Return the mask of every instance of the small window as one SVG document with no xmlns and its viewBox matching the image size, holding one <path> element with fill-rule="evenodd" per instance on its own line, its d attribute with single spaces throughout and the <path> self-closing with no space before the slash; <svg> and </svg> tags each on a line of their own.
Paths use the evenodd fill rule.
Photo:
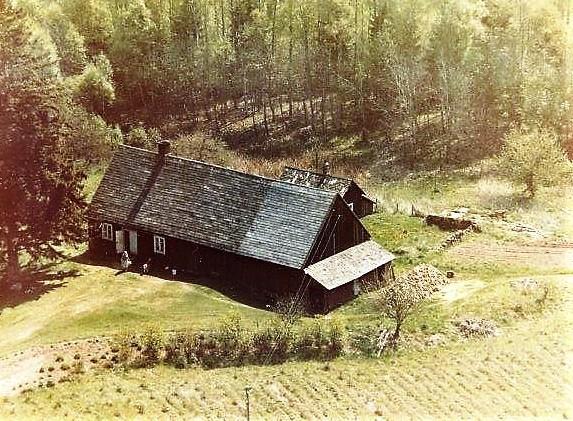
<svg viewBox="0 0 573 421">
<path fill-rule="evenodd" d="M 108 223 L 102 223 L 101 230 L 102 239 L 113 241 L 113 228 L 112 224 Z"/>
<path fill-rule="evenodd" d="M 353 211 L 354 211 L 354 205 L 351 201 L 351 203 L 348 203 L 349 208 Z"/>
<path fill-rule="evenodd" d="M 165 238 L 163 237 L 154 235 L 154 252 L 160 254 L 165 254 Z"/>
</svg>

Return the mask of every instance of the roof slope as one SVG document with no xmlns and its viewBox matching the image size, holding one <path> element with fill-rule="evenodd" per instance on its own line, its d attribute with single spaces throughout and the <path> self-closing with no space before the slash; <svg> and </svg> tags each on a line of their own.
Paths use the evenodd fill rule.
<svg viewBox="0 0 573 421">
<path fill-rule="evenodd" d="M 369 240 L 338 253 L 307 267 L 304 271 L 327 289 L 330 290 L 359 278 L 363 275 L 393 260 L 395 256 L 383 248 L 374 241 Z"/>
<path fill-rule="evenodd" d="M 352 180 L 325 174 L 318 173 L 302 169 L 290 167 L 285 167 L 281 175 L 280 180 L 299 185 L 337 192 L 343 196 L 353 182 Z"/>
<path fill-rule="evenodd" d="M 156 153 L 123 145 L 115 154 L 89 207 L 88 217 L 100 220 L 105 220 L 155 233 L 193 242 L 218 249 L 271 262 L 290 267 L 302 268 L 318 234 L 331 209 L 336 193 L 304 187 L 243 173 L 213 165 L 168 155 L 163 159 Z"/>
</svg>

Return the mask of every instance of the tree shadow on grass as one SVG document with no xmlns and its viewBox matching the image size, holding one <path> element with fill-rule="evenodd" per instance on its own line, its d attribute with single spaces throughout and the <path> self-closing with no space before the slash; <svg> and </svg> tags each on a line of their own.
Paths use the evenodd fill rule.
<svg viewBox="0 0 573 421">
<path fill-rule="evenodd" d="M 66 285 L 68 281 L 67 278 L 79 276 L 79 271 L 75 270 L 57 271 L 51 270 L 52 265 L 48 265 L 41 268 L 24 268 L 18 276 L 8 279 L 4 278 L 0 280 L 0 314 L 4 308 L 15 307 L 26 302 L 36 300 L 46 293 Z"/>
</svg>

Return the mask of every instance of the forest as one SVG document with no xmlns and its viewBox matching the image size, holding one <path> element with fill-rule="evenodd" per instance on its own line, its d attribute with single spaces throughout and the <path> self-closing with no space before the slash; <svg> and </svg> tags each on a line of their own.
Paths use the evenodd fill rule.
<svg viewBox="0 0 573 421">
<path fill-rule="evenodd" d="M 354 175 L 371 172 L 381 181 L 419 170 L 446 171 L 504 153 L 511 168 L 525 156 L 531 165 L 517 175 L 533 196 L 539 180 L 559 171 L 539 171 L 539 165 L 562 167 L 565 151 L 573 155 L 572 98 L 572 30 L 569 0 L 524 1 L 520 0 L 101 0 L 0 0 L 0 219 L 5 222 L 0 232 L 0 246 L 10 266 L 18 266 L 18 250 L 44 255 L 50 243 L 82 237 L 81 216 L 85 201 L 82 190 L 87 176 L 105 166 L 118 143 L 152 149 L 160 138 L 171 140 L 177 154 L 274 177 L 285 163 L 318 168 L 328 159 L 337 173 Z"/>
<path fill-rule="evenodd" d="M 81 145 L 75 145 L 81 155 L 97 158 L 109 156 L 109 149 L 123 137 L 125 142 L 142 146 L 159 137 L 169 138 L 200 131 L 244 152 L 268 156 L 295 155 L 324 145 L 335 136 L 352 137 L 353 146 L 396 154 L 409 166 L 421 163 L 437 166 L 458 165 L 498 152 L 504 135 L 512 128 L 535 127 L 551 131 L 571 152 L 571 47 L 570 2 L 566 0 L 529 1 L 521 0 L 399 1 L 379 0 L 13 0 L 29 21 L 36 40 L 50 56 L 56 73 L 85 112 Z"/>
</svg>

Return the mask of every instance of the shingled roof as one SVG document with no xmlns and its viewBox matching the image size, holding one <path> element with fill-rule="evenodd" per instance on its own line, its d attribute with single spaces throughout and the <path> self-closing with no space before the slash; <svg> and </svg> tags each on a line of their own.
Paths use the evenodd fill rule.
<svg viewBox="0 0 573 421">
<path fill-rule="evenodd" d="M 344 195 L 353 182 L 351 179 L 348 179 L 297 168 L 291 167 L 285 167 L 280 177 L 280 180 L 299 185 L 310 187 L 319 188 L 325 190 L 337 192 L 342 196 Z"/>
<path fill-rule="evenodd" d="M 394 255 L 386 250 L 374 241 L 369 240 L 338 253 L 307 267 L 304 272 L 309 275 L 327 289 L 331 290 L 354 280 L 358 279 L 365 274 L 395 259 Z"/>
<path fill-rule="evenodd" d="M 158 153 L 122 145 L 114 156 L 88 209 L 88 218 L 113 222 L 130 228 L 143 230 L 298 269 L 302 269 L 317 237 L 338 193 L 310 188 L 252 175 L 213 165 L 169 155 L 161 157 Z"/>
</svg>

